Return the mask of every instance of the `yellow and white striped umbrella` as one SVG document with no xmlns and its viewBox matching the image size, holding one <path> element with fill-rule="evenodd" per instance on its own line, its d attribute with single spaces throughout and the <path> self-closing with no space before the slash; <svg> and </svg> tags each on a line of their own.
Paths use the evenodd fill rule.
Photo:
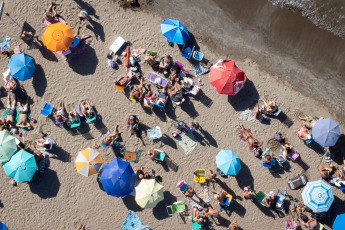
<svg viewBox="0 0 345 230">
<path fill-rule="evenodd" d="M 78 154 L 75 161 L 77 172 L 87 177 L 94 175 L 98 173 L 103 162 L 100 153 L 94 149 L 90 148 L 82 150 L 81 150 Z"/>
</svg>

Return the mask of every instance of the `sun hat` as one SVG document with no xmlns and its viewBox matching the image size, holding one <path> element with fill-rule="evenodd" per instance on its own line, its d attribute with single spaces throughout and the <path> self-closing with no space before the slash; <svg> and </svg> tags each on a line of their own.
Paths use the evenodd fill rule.
<svg viewBox="0 0 345 230">
<path fill-rule="evenodd" d="M 275 197 L 275 193 L 273 191 L 269 191 L 271 192 L 269 193 L 270 197 L 274 198 Z"/>
<path fill-rule="evenodd" d="M 88 17 L 88 13 L 87 10 L 83 9 L 78 13 L 78 17 L 83 18 L 87 18 Z"/>
</svg>

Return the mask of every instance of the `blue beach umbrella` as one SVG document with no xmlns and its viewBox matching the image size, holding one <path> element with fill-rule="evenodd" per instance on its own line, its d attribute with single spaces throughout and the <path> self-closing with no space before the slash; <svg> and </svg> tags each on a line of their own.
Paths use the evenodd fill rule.
<svg viewBox="0 0 345 230">
<path fill-rule="evenodd" d="M 179 44 L 184 44 L 189 38 L 189 34 L 187 28 L 178 21 L 178 20 L 166 18 L 161 24 L 161 28 L 162 34 L 166 37 L 169 42 Z"/>
<path fill-rule="evenodd" d="M 32 76 L 36 68 L 34 63 L 33 58 L 28 56 L 23 53 L 13 54 L 8 64 L 9 68 L 10 68 L 10 72 L 13 77 L 21 81 L 24 81 L 32 78 Z"/>
<path fill-rule="evenodd" d="M 0 230 L 8 230 L 8 227 L 1 222 L 0 223 Z"/>
<path fill-rule="evenodd" d="M 302 193 L 302 197 L 305 205 L 317 213 L 323 212 L 327 212 L 330 208 L 334 199 L 332 188 L 328 183 L 322 180 L 318 180 L 316 181 L 308 182 Z"/>
<path fill-rule="evenodd" d="M 7 163 L 5 163 L 3 167 L 7 176 L 8 176 L 15 179 L 18 183 L 26 182 L 30 181 L 34 175 L 38 168 L 37 167 L 35 160 L 34 155 L 29 153 L 24 150 L 20 150 L 15 153 Z"/>
<path fill-rule="evenodd" d="M 234 154 L 233 151 L 229 150 L 223 150 L 223 149 L 217 154 L 216 159 L 217 168 L 227 175 L 236 175 L 239 171 L 241 168 L 240 160 L 237 155 Z"/>
<path fill-rule="evenodd" d="M 335 230 L 344 230 L 345 228 L 345 213 L 343 214 L 341 214 L 337 215 L 337 216 L 334 222 L 333 221 L 332 229 Z"/>
<path fill-rule="evenodd" d="M 105 165 L 101 174 L 100 181 L 105 192 L 109 195 L 116 197 L 124 197 L 134 191 L 136 176 L 129 162 L 120 160 L 119 158 L 115 158 L 113 161 Z"/>
<path fill-rule="evenodd" d="M 322 119 L 317 121 L 313 127 L 312 130 L 312 134 L 315 141 L 323 147 L 334 146 L 338 140 L 340 136 L 340 131 L 339 124 L 331 119 L 332 118 L 325 118 L 327 119 Z"/>
</svg>

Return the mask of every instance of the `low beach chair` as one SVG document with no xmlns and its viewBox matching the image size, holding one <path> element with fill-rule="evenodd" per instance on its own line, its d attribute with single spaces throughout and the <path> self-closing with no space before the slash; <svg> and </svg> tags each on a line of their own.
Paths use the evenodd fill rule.
<svg viewBox="0 0 345 230">
<path fill-rule="evenodd" d="M 183 68 L 183 64 L 181 62 L 177 61 L 174 63 L 174 67 L 175 66 L 181 71 L 179 72 L 184 74 L 185 77 L 187 73 L 188 75 L 189 73 L 189 71 L 188 71 Z M 180 77 L 182 77 L 181 74 Z"/>
<path fill-rule="evenodd" d="M 72 129 L 80 127 L 81 123 L 80 117 L 78 112 L 77 115 L 78 120 L 76 121 L 69 121 L 68 124 Z"/>
<path fill-rule="evenodd" d="M 260 191 L 258 191 L 255 195 L 255 199 L 263 205 L 266 206 L 265 202 L 264 201 L 264 200 L 266 196 L 264 192 Z"/>
<path fill-rule="evenodd" d="M 196 171 L 195 169 L 194 176 L 194 181 L 198 183 L 205 183 L 206 181 L 206 170 L 202 169 L 197 169 Z"/>
<path fill-rule="evenodd" d="M 55 119 L 55 120 L 55 124 L 59 126 L 64 124 L 66 121 L 65 120 L 59 121 Z M 56 114 L 55 112 L 53 113 L 54 117 L 55 118 Z"/>
<path fill-rule="evenodd" d="M 191 226 L 193 230 L 197 230 L 202 229 L 202 224 L 200 223 L 198 223 L 193 220 L 192 221 L 192 225 Z"/>
<path fill-rule="evenodd" d="M 202 61 L 202 60 L 204 56 L 204 54 L 202 52 L 198 51 L 194 51 L 192 57 L 194 59 L 198 61 Z"/>
<path fill-rule="evenodd" d="M 178 181 L 176 188 L 184 195 L 186 191 L 190 188 L 192 188 L 183 180 L 179 182 Z"/>
<path fill-rule="evenodd" d="M 95 122 L 95 121 L 97 117 L 97 115 L 95 111 L 93 106 L 91 106 L 91 116 L 86 116 L 85 118 L 87 123 L 91 123 Z M 78 114 L 79 114 L 81 113 L 80 104 L 78 104 Z"/>
<path fill-rule="evenodd" d="M 50 115 L 54 108 L 54 107 L 46 102 L 45 102 L 43 106 L 43 108 L 42 108 L 40 113 L 45 116 L 46 116 L 46 117 Z"/>
<path fill-rule="evenodd" d="M 154 149 L 155 152 L 154 159 L 156 162 L 163 162 L 166 156 L 165 152 L 161 150 L 157 149 Z M 150 154 L 150 150 L 149 149 L 148 154 Z"/>
<path fill-rule="evenodd" d="M 154 102 L 154 106 L 155 106 L 161 109 L 164 109 L 167 101 L 168 99 L 168 95 L 166 95 L 166 99 L 163 105 L 162 105 L 155 103 Z M 156 101 L 159 96 L 159 92 L 157 90 L 155 93 L 154 101 Z"/>
<path fill-rule="evenodd" d="M 165 88 L 167 86 L 168 82 L 166 79 L 162 78 L 159 74 L 155 73 L 153 73 L 153 72 L 149 74 L 148 79 L 151 82 L 157 86 L 155 87 L 160 87 Z"/>
<path fill-rule="evenodd" d="M 192 55 L 193 51 L 195 47 L 195 46 L 188 44 L 184 44 L 184 45 L 181 51 L 181 56 L 186 58 L 189 59 L 190 59 L 190 58 Z"/>
<path fill-rule="evenodd" d="M 50 147 L 49 148 L 41 147 L 37 147 L 36 149 L 40 151 L 48 151 L 52 150 L 54 142 L 52 139 L 44 137 L 46 138 L 44 138 L 46 141 L 47 139 L 50 145 Z"/>
<path fill-rule="evenodd" d="M 200 87 L 199 87 L 194 84 L 188 89 L 187 90 L 187 91 L 183 93 L 186 94 L 191 94 L 195 96 L 196 95 L 197 95 L 200 90 Z"/>
<path fill-rule="evenodd" d="M 175 213 L 179 213 L 180 215 L 186 212 L 186 206 L 184 202 L 182 201 L 176 201 L 178 202 L 174 202 L 173 204 L 166 207 L 167 212 L 169 216 L 173 216 Z"/>
<path fill-rule="evenodd" d="M 263 167 L 271 169 L 270 168 L 275 165 L 276 161 L 277 160 L 273 159 L 272 160 L 270 164 L 264 162 L 263 159 L 262 157 L 262 163 Z"/>
</svg>

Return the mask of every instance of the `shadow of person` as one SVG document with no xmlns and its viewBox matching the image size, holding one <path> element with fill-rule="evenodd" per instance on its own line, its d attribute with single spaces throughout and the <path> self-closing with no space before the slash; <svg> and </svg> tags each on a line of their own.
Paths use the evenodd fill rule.
<svg viewBox="0 0 345 230">
<path fill-rule="evenodd" d="M 95 51 L 92 47 L 88 46 L 86 46 L 83 50 L 83 51 L 73 58 L 68 62 L 70 68 L 75 72 L 83 76 L 88 75 L 94 74 L 98 63 L 98 59 L 96 55 Z"/>
<path fill-rule="evenodd" d="M 273 217 L 271 218 L 275 219 L 275 216 L 273 212 L 269 208 L 264 206 L 259 202 L 257 200 L 253 200 L 253 202 L 261 212 L 265 215 L 269 217 Z"/>
<path fill-rule="evenodd" d="M 205 130 L 200 126 L 198 130 L 199 132 L 194 132 L 194 135 L 196 139 L 197 140 L 201 143 L 204 142 L 209 146 L 219 147 L 218 146 L 217 141 L 215 140 L 209 132 Z M 198 133 L 200 132 L 200 134 Z"/>
<path fill-rule="evenodd" d="M 173 204 L 173 203 L 177 201 L 177 198 L 174 196 L 168 191 L 164 191 L 164 200 L 158 203 L 154 209 L 153 207 L 152 213 L 153 211 L 153 216 L 158 220 L 162 220 L 170 216 L 168 214 L 166 211 L 162 211 L 162 210 L 166 210 L 166 207 Z"/>
<path fill-rule="evenodd" d="M 175 149 L 177 149 L 177 145 L 175 140 L 170 137 L 169 135 L 165 134 L 163 134 L 161 139 L 164 144 L 169 146 Z"/>
<path fill-rule="evenodd" d="M 45 199 L 49 198 L 56 197 L 57 194 L 59 190 L 61 184 L 60 183 L 56 172 L 48 168 L 49 169 L 46 169 L 43 175 L 38 175 L 37 173 L 34 177 L 28 184 L 32 193 L 37 194 L 40 198 Z"/>
<path fill-rule="evenodd" d="M 124 204 L 127 208 L 129 210 L 131 210 L 135 212 L 139 211 L 143 211 L 145 209 L 141 208 L 137 203 L 136 204 L 135 197 L 131 195 L 127 195 L 126 197 L 122 198 L 122 200 Z"/>
<path fill-rule="evenodd" d="M 59 146 L 55 144 L 54 143 L 51 153 L 55 155 L 50 158 L 59 160 L 63 162 L 71 162 L 71 157 L 70 153 L 69 153 L 63 149 Z"/>
<path fill-rule="evenodd" d="M 105 40 L 105 35 L 103 27 L 101 24 L 95 21 L 90 18 L 89 19 L 89 23 L 92 25 L 87 25 L 86 28 L 92 31 L 94 34 L 96 38 L 97 41 L 99 36 L 99 38 L 100 38 L 103 43 Z"/>
<path fill-rule="evenodd" d="M 194 106 L 189 97 L 185 97 L 185 101 L 180 105 L 182 110 L 186 112 L 190 117 L 194 119 L 195 118 L 200 115 L 198 113 L 197 111 L 196 111 Z"/>
<path fill-rule="evenodd" d="M 41 65 L 37 64 L 36 65 L 36 69 L 33 75 L 33 82 L 32 80 L 33 87 L 37 96 L 41 97 L 44 95 L 46 87 L 47 87 L 47 81 L 45 75 L 45 73 Z"/>
<path fill-rule="evenodd" d="M 94 8 L 88 3 L 82 0 L 74 0 L 74 2 L 78 4 L 80 9 L 85 9 L 87 11 L 89 16 L 93 16 L 97 19 L 99 19 L 99 16 L 95 14 L 97 13 L 96 12 Z"/>
<path fill-rule="evenodd" d="M 320 155 L 320 156 L 325 154 L 325 150 L 324 147 L 323 147 L 313 140 L 309 143 L 306 143 L 304 140 L 303 142 L 305 145 L 313 150 L 319 155 Z"/>
<path fill-rule="evenodd" d="M 228 101 L 233 108 L 237 111 L 243 111 L 247 109 L 248 108 L 253 108 L 256 104 L 259 99 L 259 95 L 257 90 L 255 86 L 252 81 L 250 81 L 247 77 L 247 79 L 244 86 L 242 90 L 234 96 L 228 96 Z"/>
</svg>

